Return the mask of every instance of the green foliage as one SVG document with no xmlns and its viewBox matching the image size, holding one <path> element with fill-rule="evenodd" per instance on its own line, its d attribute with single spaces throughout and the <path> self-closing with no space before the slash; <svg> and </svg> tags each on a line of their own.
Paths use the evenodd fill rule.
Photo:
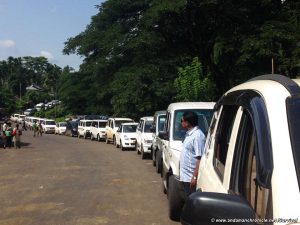
<svg viewBox="0 0 300 225">
<path fill-rule="evenodd" d="M 210 101 L 214 99 L 213 93 L 214 89 L 214 85 L 211 81 L 209 76 L 203 74 L 202 66 L 197 57 L 195 57 L 190 65 L 183 68 L 179 68 L 178 76 L 174 82 L 174 86 L 177 92 L 176 100 L 181 101 Z"/>
</svg>

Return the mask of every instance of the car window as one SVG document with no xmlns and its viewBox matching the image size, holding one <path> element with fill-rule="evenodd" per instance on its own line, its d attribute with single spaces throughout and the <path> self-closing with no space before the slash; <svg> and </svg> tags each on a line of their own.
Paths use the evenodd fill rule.
<svg viewBox="0 0 300 225">
<path fill-rule="evenodd" d="M 138 125 L 125 125 L 123 128 L 123 132 L 126 133 L 132 133 L 136 132 L 137 126 Z"/>
<path fill-rule="evenodd" d="M 164 130 L 165 123 L 166 119 L 166 115 L 161 115 L 160 117 L 159 115 L 158 122 L 158 130 L 159 132 Z"/>
<path fill-rule="evenodd" d="M 214 167 L 221 181 L 223 181 L 225 167 L 228 150 L 229 143 L 234 122 L 238 108 L 238 106 L 234 106 L 224 105 L 221 113 L 216 134 L 214 148 Z"/>
<path fill-rule="evenodd" d="M 88 121 L 90 122 L 86 122 L 86 126 L 88 127 L 92 125 L 90 124 L 93 122 Z"/>
<path fill-rule="evenodd" d="M 127 121 L 127 123 L 132 121 L 124 120 L 115 120 L 115 127 L 119 127 L 122 123 L 126 123 Z"/>
<path fill-rule="evenodd" d="M 46 121 L 46 125 L 55 125 L 55 121 Z"/>
<path fill-rule="evenodd" d="M 151 131 L 151 127 L 153 123 L 153 121 L 145 121 L 144 131 L 143 129 L 144 133 L 153 133 Z"/>
<path fill-rule="evenodd" d="M 247 110 L 243 110 L 243 114 L 240 125 L 238 133 L 237 142 L 235 147 L 231 177 L 230 188 L 230 192 L 237 194 L 244 197 L 249 203 L 256 212 L 257 216 L 262 219 L 267 218 L 272 218 L 272 200 L 271 191 L 268 189 L 258 185 L 256 181 L 256 175 L 257 169 L 255 152 L 257 141 L 255 134 L 255 127 Z"/>
<path fill-rule="evenodd" d="M 185 136 L 186 132 L 187 131 L 183 129 L 181 124 L 181 120 L 184 112 L 187 111 L 192 111 L 196 113 L 198 117 L 198 125 L 202 132 L 206 135 L 207 135 L 208 130 L 213 114 L 213 109 L 186 109 L 182 110 L 176 110 L 174 116 L 174 122 L 173 139 L 176 140 L 183 140 Z"/>
<path fill-rule="evenodd" d="M 106 122 L 99 122 L 99 127 L 101 128 L 105 128 L 106 124 Z"/>
</svg>

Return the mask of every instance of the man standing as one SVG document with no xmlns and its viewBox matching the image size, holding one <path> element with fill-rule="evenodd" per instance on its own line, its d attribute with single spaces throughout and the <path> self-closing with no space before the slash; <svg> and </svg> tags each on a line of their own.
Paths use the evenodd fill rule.
<svg viewBox="0 0 300 225">
<path fill-rule="evenodd" d="M 196 113 L 191 111 L 186 111 L 183 115 L 181 121 L 182 127 L 187 130 L 185 138 L 183 142 L 183 146 L 180 159 L 180 180 L 183 184 L 184 191 L 187 198 L 190 194 L 196 191 L 196 188 L 198 173 L 201 157 L 204 154 L 205 136 L 198 126 L 198 117 Z"/>
</svg>

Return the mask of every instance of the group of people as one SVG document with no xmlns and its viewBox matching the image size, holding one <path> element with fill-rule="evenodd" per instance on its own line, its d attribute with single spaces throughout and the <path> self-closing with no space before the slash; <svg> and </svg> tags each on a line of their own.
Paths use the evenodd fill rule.
<svg viewBox="0 0 300 225">
<path fill-rule="evenodd" d="M 11 148 L 13 145 L 16 149 L 21 147 L 21 138 L 22 132 L 19 128 L 19 124 L 16 124 L 14 128 L 13 129 L 11 123 L 6 121 L 3 125 L 2 128 L 1 134 L 2 136 L 3 148 L 5 149 L 6 147 Z"/>
</svg>

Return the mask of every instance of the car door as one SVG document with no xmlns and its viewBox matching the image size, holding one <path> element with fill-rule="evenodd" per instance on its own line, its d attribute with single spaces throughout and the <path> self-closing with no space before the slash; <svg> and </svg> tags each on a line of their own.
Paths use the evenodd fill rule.
<svg viewBox="0 0 300 225">
<path fill-rule="evenodd" d="M 116 134 L 116 145 L 119 146 L 120 144 L 121 134 L 123 127 L 123 125 L 121 124 L 116 132 L 115 136 Z"/>
<path fill-rule="evenodd" d="M 201 160 L 200 167 L 199 171 L 198 184 L 197 188 L 204 191 L 215 192 L 222 192 L 227 193 L 229 186 L 231 165 L 232 161 L 232 156 L 239 123 L 241 116 L 242 112 L 239 106 L 233 105 L 221 105 L 214 115 L 212 123 L 210 132 L 207 138 L 206 148 L 206 152 L 204 156 Z"/>
</svg>

